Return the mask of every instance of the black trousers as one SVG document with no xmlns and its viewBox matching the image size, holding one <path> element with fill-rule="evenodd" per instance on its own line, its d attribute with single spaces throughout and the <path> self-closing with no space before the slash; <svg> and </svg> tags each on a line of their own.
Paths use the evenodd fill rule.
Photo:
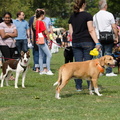
<svg viewBox="0 0 120 120">
<path fill-rule="evenodd" d="M 1 49 L 2 54 L 4 57 L 5 61 L 12 58 L 15 51 L 15 48 L 10 48 L 7 46 L 0 46 L 0 51 Z"/>
</svg>

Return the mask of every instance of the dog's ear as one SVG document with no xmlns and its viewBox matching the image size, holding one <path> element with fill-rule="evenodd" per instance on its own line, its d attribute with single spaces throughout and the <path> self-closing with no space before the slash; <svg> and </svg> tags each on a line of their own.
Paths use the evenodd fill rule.
<svg viewBox="0 0 120 120">
<path fill-rule="evenodd" d="M 28 49 L 27 54 L 30 55 L 30 51 Z"/>
<path fill-rule="evenodd" d="M 22 52 L 21 50 L 21 56 L 25 55 L 24 54 L 23 50 Z"/>
<path fill-rule="evenodd" d="M 105 65 L 105 56 L 101 57 L 100 58 L 100 65 L 103 66 Z"/>
</svg>

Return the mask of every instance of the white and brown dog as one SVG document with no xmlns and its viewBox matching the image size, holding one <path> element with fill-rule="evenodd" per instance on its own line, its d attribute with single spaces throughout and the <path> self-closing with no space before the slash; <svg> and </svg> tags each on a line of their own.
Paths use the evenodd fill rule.
<svg viewBox="0 0 120 120">
<path fill-rule="evenodd" d="M 15 83 L 15 88 L 18 88 L 18 79 L 21 72 L 22 74 L 22 88 L 25 88 L 24 82 L 25 82 L 26 73 L 28 66 L 30 57 L 30 53 L 28 50 L 25 54 L 22 50 L 21 55 L 21 56 L 19 60 L 11 59 L 4 62 L 2 67 L 1 80 L 1 87 L 3 87 L 4 80 L 6 80 L 6 86 L 8 86 L 8 80 L 10 76 L 12 71 L 15 71 L 16 72 Z"/>
<path fill-rule="evenodd" d="M 98 96 L 102 96 L 103 95 L 99 93 L 98 88 L 97 81 L 99 77 L 100 73 L 104 72 L 104 68 L 111 67 L 113 67 L 114 66 L 116 61 L 114 60 L 112 56 L 106 55 L 98 59 L 90 60 L 82 62 L 72 62 L 65 64 L 64 65 L 60 67 L 59 71 L 59 75 L 58 80 L 54 85 L 58 85 L 56 89 L 56 93 L 55 97 L 58 99 L 60 99 L 60 93 L 61 89 L 65 86 L 72 77 L 79 78 L 85 80 L 90 80 L 91 82 L 90 89 L 89 87 L 90 91 L 90 94 L 93 95 L 92 87 L 93 88 L 94 86 L 94 90 L 95 92 Z"/>
</svg>

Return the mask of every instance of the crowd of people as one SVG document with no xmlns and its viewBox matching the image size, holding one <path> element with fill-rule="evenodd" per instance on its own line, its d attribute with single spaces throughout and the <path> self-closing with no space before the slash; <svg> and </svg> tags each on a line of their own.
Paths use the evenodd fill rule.
<svg viewBox="0 0 120 120">
<path fill-rule="evenodd" d="M 52 55 L 51 49 L 52 43 L 54 43 L 55 42 L 57 46 L 61 47 L 66 45 L 68 45 L 64 43 L 67 43 L 67 32 L 64 32 L 63 36 L 64 42 L 62 42 L 60 37 L 56 37 L 58 36 L 53 32 L 51 20 L 50 18 L 45 16 L 45 14 L 46 14 L 44 9 L 38 9 L 40 8 L 36 9 L 35 13 L 29 20 L 29 22 L 28 23 L 25 19 L 25 13 L 22 11 L 17 12 L 16 17 L 16 19 L 12 19 L 12 16 L 10 12 L 5 12 L 0 21 L 0 64 L 2 67 L 2 63 L 4 59 L 5 61 L 9 59 L 16 58 L 20 58 L 20 55 L 21 51 L 27 52 L 29 48 L 28 44 L 32 43 L 33 47 L 32 51 L 33 53 L 33 64 L 34 62 L 33 70 L 37 72 L 39 72 L 40 75 L 44 74 L 49 75 L 53 75 L 53 74 L 50 68 L 50 62 Z M 41 32 L 42 32 L 44 36 L 45 40 L 45 44 L 39 45 L 36 44 L 36 40 L 38 37 L 38 33 Z M 17 52 L 17 57 L 15 55 L 16 53 L 14 52 Z"/>
<path fill-rule="evenodd" d="M 0 21 L 0 54 L 0 58 L 4 57 L 4 60 L 6 60 L 14 57 L 16 48 L 17 48 L 18 54 L 18 59 L 20 56 L 20 52 L 23 51 L 25 52 L 29 50 L 28 45 L 31 42 L 33 46 L 32 50 L 33 56 L 33 64 L 34 62 L 33 70 L 37 72 L 41 75 L 45 74 L 48 75 L 54 75 L 52 71 L 50 66 L 52 54 L 51 51 L 51 47 L 53 43 L 60 47 L 65 47 L 72 46 L 74 57 L 76 62 L 79 61 L 84 61 L 93 59 L 93 57 L 89 53 L 92 49 L 96 47 L 98 50 L 102 52 L 102 56 L 106 54 L 111 56 L 112 52 L 113 45 L 118 43 L 118 36 L 120 36 L 120 31 L 119 22 L 115 20 L 113 14 L 107 11 L 107 4 L 106 0 L 100 0 L 99 5 L 100 10 L 93 16 L 89 13 L 85 11 L 86 7 L 86 1 L 84 0 L 76 0 L 74 5 L 74 9 L 73 13 L 69 19 L 68 23 L 69 25 L 69 31 L 65 30 L 64 32 L 59 35 L 57 35 L 53 32 L 51 20 L 49 17 L 46 17 L 46 13 L 44 9 L 39 9 L 41 8 L 36 9 L 35 14 L 30 18 L 28 23 L 25 19 L 25 14 L 23 11 L 19 11 L 16 15 L 17 19 L 12 19 L 12 17 L 11 13 L 7 12 L 3 15 Z M 99 31 L 108 31 L 113 31 L 114 33 L 114 43 L 108 44 L 101 44 L 99 41 Z M 45 44 L 36 44 L 36 40 L 38 39 L 38 33 L 40 33 L 41 31 L 44 37 Z M 82 80 L 78 79 L 75 79 L 76 87 L 77 90 L 80 91 L 82 90 Z M 106 71 L 106 76 L 118 76 L 112 72 L 112 68 L 107 68 Z M 99 25 L 99 30 L 98 29 L 96 22 L 96 18 L 97 18 L 97 22 Z M 88 85 L 88 89 L 90 83 L 91 82 L 87 81 Z M 0 66 L 2 63 L 2 59 L 0 59 Z"/>
</svg>

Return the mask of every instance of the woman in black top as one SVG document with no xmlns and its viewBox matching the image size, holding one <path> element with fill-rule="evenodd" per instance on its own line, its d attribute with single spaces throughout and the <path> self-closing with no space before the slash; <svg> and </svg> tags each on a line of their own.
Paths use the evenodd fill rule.
<svg viewBox="0 0 120 120">
<path fill-rule="evenodd" d="M 70 34 L 72 38 L 72 42 L 73 50 L 74 57 L 76 62 L 78 61 L 82 61 L 91 60 L 93 57 L 88 53 L 95 47 L 99 49 L 100 47 L 100 42 L 99 44 L 95 31 L 95 30 L 93 26 L 93 18 L 90 14 L 85 11 L 86 5 L 86 4 L 85 0 L 76 0 L 74 6 L 74 12 L 71 16 L 68 22 L 69 24 L 69 28 Z M 82 89 L 82 80 L 80 79 L 75 79 L 76 87 L 77 91 L 81 91 Z M 87 81 L 88 83 L 88 88 L 89 86 L 89 81 Z"/>
</svg>

